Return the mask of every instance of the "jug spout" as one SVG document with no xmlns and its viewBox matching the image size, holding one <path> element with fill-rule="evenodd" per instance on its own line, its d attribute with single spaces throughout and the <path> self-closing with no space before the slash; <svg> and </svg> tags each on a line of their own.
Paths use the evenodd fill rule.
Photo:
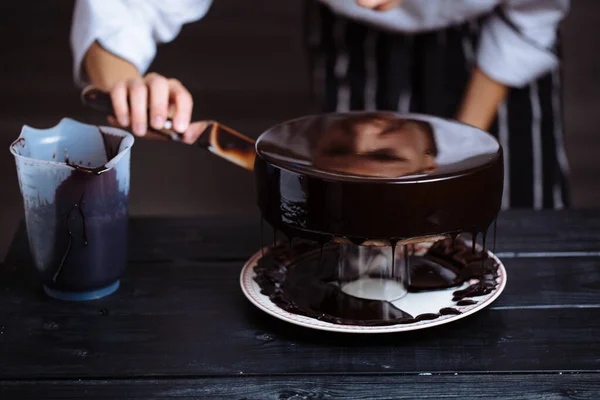
<svg viewBox="0 0 600 400">
<path fill-rule="evenodd" d="M 12 154 L 18 158 L 26 158 L 49 167 L 60 165 L 66 165 L 74 169 L 89 170 L 110 169 L 119 161 L 120 157 L 130 149 L 134 141 L 133 135 L 125 131 L 110 127 L 100 127 L 79 122 L 69 118 L 63 118 L 56 126 L 45 129 L 38 129 L 25 125 L 22 129 L 20 135 L 12 144 L 10 148 Z"/>
<path fill-rule="evenodd" d="M 129 154 L 134 141 L 133 135 L 123 130 L 110 127 L 100 127 L 79 122 L 69 118 L 63 118 L 56 126 L 45 129 L 39 129 L 24 125 L 18 138 L 10 145 L 10 150 L 16 160 L 17 170 L 22 193 L 26 202 L 30 199 L 39 200 L 45 203 L 52 203 L 55 190 L 75 171 L 86 174 L 99 175 L 116 168 L 116 177 L 120 192 L 129 192 Z M 123 167 L 118 167 L 122 160 Z"/>
</svg>

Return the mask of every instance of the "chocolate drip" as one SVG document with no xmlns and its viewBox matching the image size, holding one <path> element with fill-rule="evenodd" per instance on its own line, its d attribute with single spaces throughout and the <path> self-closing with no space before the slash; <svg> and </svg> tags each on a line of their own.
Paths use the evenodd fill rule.
<svg viewBox="0 0 600 400">
<path fill-rule="evenodd" d="M 483 254 L 484 258 L 487 258 L 487 249 L 486 245 L 487 233 L 487 229 L 483 232 L 482 237 L 482 246 Z"/>
<path fill-rule="evenodd" d="M 408 245 L 403 245 L 403 251 L 405 267 L 406 270 L 410 271 L 411 269 L 410 257 Z M 408 287 L 410 287 L 412 280 L 412 279 L 410 272 L 406 278 Z"/>
<path fill-rule="evenodd" d="M 354 245 L 359 246 L 361 245 L 368 240 L 369 240 L 368 238 L 358 237 L 351 237 L 349 238 L 348 238 L 350 242 L 352 242 Z"/>
<path fill-rule="evenodd" d="M 493 250 L 492 250 L 495 254 L 496 250 L 496 243 L 497 225 L 497 219 L 495 219 L 493 223 Z"/>
<path fill-rule="evenodd" d="M 421 314 L 414 318 L 415 322 L 431 320 L 437 319 L 441 314 L 437 313 L 428 313 L 424 314 Z"/>
<path fill-rule="evenodd" d="M 86 224 L 86 218 L 84 212 L 84 205 L 85 203 L 83 199 L 84 195 L 83 193 L 78 203 L 76 206 L 79 212 L 80 216 L 82 220 L 82 238 L 84 243 L 84 247 L 88 245 L 88 240 Z"/>
<path fill-rule="evenodd" d="M 69 220 L 72 212 L 74 208 L 71 208 L 67 214 L 65 220 L 65 226 L 68 236 L 68 243 L 61 260 L 55 272 L 52 277 L 52 280 L 55 284 L 60 274 L 70 252 L 72 247 L 73 235 L 69 225 Z"/>
<path fill-rule="evenodd" d="M 391 258 L 391 278 L 394 279 L 396 278 L 396 274 L 395 257 L 397 240 L 391 240 L 391 249 L 392 253 Z"/>
<path fill-rule="evenodd" d="M 67 233 L 69 237 L 67 246 L 63 255 L 61 261 L 56 270 L 52 278 L 52 282 L 56 283 L 66 261 L 73 246 L 73 232 L 70 227 L 71 213 L 75 210 L 77 210 L 81 218 L 82 230 L 82 235 L 83 245 L 87 247 L 88 241 L 87 236 L 86 219 L 83 208 L 83 200 L 84 194 L 82 194 L 78 202 L 70 209 L 65 218 L 65 225 Z"/>
<path fill-rule="evenodd" d="M 264 220 L 261 214 L 260 221 L 260 229 L 261 247 L 261 257 L 264 258 L 265 256 L 264 247 Z"/>
<path fill-rule="evenodd" d="M 320 257 L 319 264 L 322 264 L 323 262 L 323 256 L 325 244 L 321 243 L 320 246 Z"/>
<path fill-rule="evenodd" d="M 454 308 L 442 308 L 439 313 L 441 315 L 458 315 L 462 313 L 458 310 Z M 458 306 L 462 305 L 457 303 Z"/>
</svg>

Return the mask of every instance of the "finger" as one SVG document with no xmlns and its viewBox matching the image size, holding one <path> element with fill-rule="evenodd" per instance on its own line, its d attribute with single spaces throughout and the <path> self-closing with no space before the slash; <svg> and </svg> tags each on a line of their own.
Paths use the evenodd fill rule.
<svg viewBox="0 0 600 400">
<path fill-rule="evenodd" d="M 175 105 L 175 110 L 173 118 L 173 126 L 175 131 L 182 133 L 186 131 L 190 124 L 193 105 L 193 100 L 191 95 L 183 85 L 178 81 L 174 79 L 169 79 L 170 101 Z"/>
<path fill-rule="evenodd" d="M 110 126 L 116 127 L 118 128 L 122 128 L 121 124 L 120 123 L 116 118 L 112 116 L 108 116 L 107 119 Z"/>
<path fill-rule="evenodd" d="M 401 3 L 401 1 L 390 1 L 386 3 L 378 6 L 373 9 L 376 11 L 387 11 L 392 9 L 400 5 Z"/>
<path fill-rule="evenodd" d="M 115 126 L 128 127 L 130 124 L 129 112 L 129 108 L 127 98 L 127 87 L 125 82 L 119 82 L 114 85 L 110 92 L 110 95 L 114 111 L 114 114 L 119 123 Z"/>
<path fill-rule="evenodd" d="M 140 79 L 135 79 L 128 82 L 129 96 L 130 100 L 129 102 L 131 113 L 131 123 L 133 132 L 135 135 L 142 136 L 146 134 L 147 128 L 147 108 L 148 92 L 144 81 Z"/>
<path fill-rule="evenodd" d="M 183 142 L 187 144 L 191 144 L 195 143 L 205 130 L 208 126 L 208 121 L 199 121 L 191 124 L 187 130 L 183 134 Z"/>
<path fill-rule="evenodd" d="M 357 4 L 362 7 L 372 9 L 378 11 L 387 11 L 391 9 L 400 5 L 404 0 L 356 0 Z"/>
<path fill-rule="evenodd" d="M 163 129 L 167 118 L 169 102 L 169 87 L 168 80 L 162 76 L 154 73 L 146 75 L 145 81 L 149 91 L 150 125 L 155 129 Z"/>
</svg>

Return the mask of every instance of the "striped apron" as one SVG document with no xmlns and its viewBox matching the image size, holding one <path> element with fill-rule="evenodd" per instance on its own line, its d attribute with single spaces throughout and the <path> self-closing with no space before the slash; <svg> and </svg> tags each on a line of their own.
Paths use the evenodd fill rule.
<svg viewBox="0 0 600 400">
<path fill-rule="evenodd" d="M 452 119 L 457 112 L 474 63 L 480 27 L 485 17 L 434 32 L 407 35 L 377 30 L 333 13 L 328 7 L 314 0 L 306 0 L 305 37 L 308 51 L 314 99 L 320 111 L 377 110 L 391 110 L 403 113 L 412 112 L 428 114 Z M 554 70 L 525 87 L 511 89 L 504 103 L 500 106 L 490 132 L 498 138 L 504 149 L 505 183 L 502 204 L 502 208 L 561 209 L 570 206 L 567 182 L 568 165 L 564 147 L 563 132 L 561 78 L 560 70 Z"/>
</svg>

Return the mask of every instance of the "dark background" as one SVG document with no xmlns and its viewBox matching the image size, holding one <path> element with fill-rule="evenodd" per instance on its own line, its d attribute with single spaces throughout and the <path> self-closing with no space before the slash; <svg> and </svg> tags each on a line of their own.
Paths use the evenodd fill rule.
<svg viewBox="0 0 600 400">
<path fill-rule="evenodd" d="M 217 119 L 253 137 L 275 123 L 311 112 L 308 77 L 302 40 L 302 1 L 252 0 L 217 0 L 208 15 L 200 22 L 186 26 L 175 42 L 160 46 L 157 58 L 151 69 L 165 75 L 179 77 L 194 95 L 196 107 L 195 118 Z M 4 254 L 16 226 L 23 213 L 14 164 L 8 148 L 24 124 L 40 128 L 50 127 L 66 116 L 90 123 L 105 122 L 81 107 L 78 92 L 73 83 L 69 36 L 73 2 L 68 0 L 20 1 L 11 0 L 0 2 L 0 183 L 0 260 Z M 225 213 L 246 214 L 256 213 L 252 175 L 199 149 L 175 144 L 138 140 L 134 147 L 132 162 L 131 215 L 191 215 Z M 567 150 L 570 158 L 573 202 L 577 208 L 596 207 L 600 202 L 600 163 L 597 154 L 600 149 L 600 134 L 596 131 L 600 118 L 600 54 L 600 2 L 596 0 L 573 0 L 571 13 L 563 24 L 565 85 L 565 114 Z"/>
</svg>

